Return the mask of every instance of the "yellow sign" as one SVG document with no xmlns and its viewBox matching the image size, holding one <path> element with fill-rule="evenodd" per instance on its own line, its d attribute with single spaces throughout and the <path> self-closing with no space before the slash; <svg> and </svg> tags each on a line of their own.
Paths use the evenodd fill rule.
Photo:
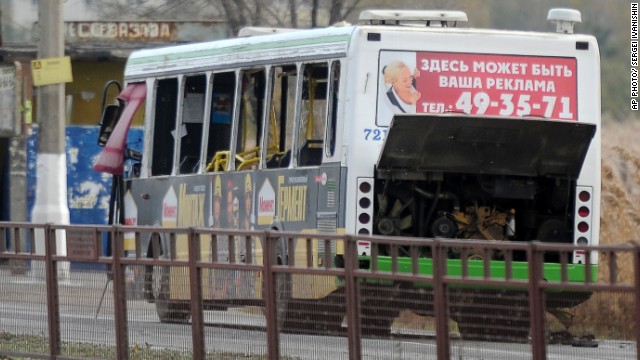
<svg viewBox="0 0 640 360">
<path fill-rule="evenodd" d="M 34 86 L 38 86 L 72 82 L 72 75 L 70 57 L 66 56 L 67 57 L 41 59 L 31 60 L 31 67 Z"/>
</svg>

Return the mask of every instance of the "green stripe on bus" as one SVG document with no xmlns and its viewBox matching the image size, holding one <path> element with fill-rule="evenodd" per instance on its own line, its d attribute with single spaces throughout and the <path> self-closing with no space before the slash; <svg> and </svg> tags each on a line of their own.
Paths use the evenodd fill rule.
<svg viewBox="0 0 640 360">
<path fill-rule="evenodd" d="M 567 264 L 567 282 L 585 282 L 586 276 L 586 266 L 583 264 Z M 546 280 L 552 282 L 559 282 L 561 279 L 561 264 L 557 263 L 544 263 L 543 273 Z M 527 280 L 528 276 L 529 266 L 527 262 L 519 261 L 511 261 L 512 271 L 511 278 L 515 280 Z M 489 279 L 506 279 L 505 262 L 498 260 L 491 260 L 489 268 Z M 467 277 L 484 278 L 484 262 L 476 260 L 467 260 Z M 462 277 L 462 261 L 458 259 L 447 259 L 447 276 L 454 277 Z M 419 261 L 419 274 L 426 275 L 433 275 L 433 261 L 429 258 L 421 258 Z M 398 272 L 403 273 L 411 273 L 412 269 L 411 258 L 398 258 Z M 392 262 L 390 257 L 381 257 L 378 258 L 378 270 L 384 272 L 390 272 L 392 268 Z M 591 281 L 596 283 L 598 266 L 591 264 Z M 371 257 L 360 257 L 361 260 L 371 260 Z"/>
</svg>

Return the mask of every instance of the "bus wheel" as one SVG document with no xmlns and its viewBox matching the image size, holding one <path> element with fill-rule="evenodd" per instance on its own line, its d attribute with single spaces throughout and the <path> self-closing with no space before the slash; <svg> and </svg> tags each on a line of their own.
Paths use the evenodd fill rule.
<svg viewBox="0 0 640 360">
<path fill-rule="evenodd" d="M 387 286 L 375 284 L 361 284 L 361 331 L 363 336 L 388 337 L 391 335 L 391 328 L 395 319 L 399 314 L 399 310 L 395 305 L 393 300 L 395 292 L 391 286 Z"/>
<path fill-rule="evenodd" d="M 151 286 L 153 298 L 156 308 L 157 315 L 162 323 L 188 323 L 190 316 L 190 307 L 188 302 L 170 301 L 170 268 L 165 266 L 148 266 L 144 269 L 152 271 L 151 275 L 145 274 L 145 278 L 151 278 Z"/>
<path fill-rule="evenodd" d="M 291 319 L 291 315 L 288 311 L 292 295 L 292 276 L 288 273 L 277 273 L 275 282 L 276 292 L 276 303 L 278 327 L 281 331 L 288 330 Z M 286 240 L 282 238 L 277 238 L 276 249 L 277 265 L 285 265 L 288 263 L 287 259 Z"/>
<path fill-rule="evenodd" d="M 452 314 L 457 324 L 461 337 L 465 340 L 507 342 L 528 342 L 529 330 L 529 324 L 528 299 L 526 293 L 494 291 L 476 291 L 478 292 L 467 293 L 458 298 L 458 303 Z"/>
<path fill-rule="evenodd" d="M 344 288 L 338 288 L 324 297 L 317 299 L 296 299 L 290 301 L 287 311 L 287 321 L 285 325 L 285 329 L 290 332 L 307 334 L 322 335 L 334 335 L 342 332 L 342 324 L 345 313 L 345 309 Z"/>
<path fill-rule="evenodd" d="M 342 325 L 346 312 L 345 301 L 345 287 L 339 287 L 317 302 L 317 307 L 315 313 L 314 326 L 321 332 L 330 334 L 342 332 Z"/>
</svg>

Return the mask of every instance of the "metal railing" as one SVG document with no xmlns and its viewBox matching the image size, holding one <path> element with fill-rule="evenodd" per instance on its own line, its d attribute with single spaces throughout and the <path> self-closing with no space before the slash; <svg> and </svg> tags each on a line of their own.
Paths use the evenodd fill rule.
<svg viewBox="0 0 640 360">
<path fill-rule="evenodd" d="M 521 355 L 535 360 L 546 359 L 550 351 L 568 351 L 553 347 L 550 313 L 563 323 L 568 308 L 587 313 L 586 321 L 597 312 L 589 309 L 590 302 L 607 303 L 606 297 L 615 294 L 619 306 L 634 314 L 625 313 L 628 325 L 616 320 L 614 309 L 601 332 L 590 324 L 583 327 L 597 335 L 568 339 L 575 345 L 597 346 L 596 338 L 632 344 L 624 356 L 640 359 L 636 349 L 640 336 L 640 247 L 636 245 L 577 247 L 572 245 L 464 240 L 349 236 L 265 231 L 230 231 L 199 228 L 185 228 L 55 225 L 0 223 L 0 314 L 1 336 L 17 336 L 16 344 L 0 344 L 0 355 L 47 359 L 111 358 L 124 359 L 137 358 L 141 347 L 156 351 L 171 347 L 186 358 L 203 359 L 230 352 L 222 334 L 215 333 L 217 328 L 252 332 L 245 344 L 236 343 L 230 351 L 270 359 L 305 359 L 306 342 L 327 341 L 342 358 L 359 359 L 366 357 L 403 358 L 396 349 L 407 334 L 432 347 L 414 351 L 432 359 L 465 358 L 464 349 L 480 341 L 486 347 L 516 346 Z M 82 355 L 82 342 L 113 349 L 108 355 Z M 577 266 L 569 261 L 574 250 L 585 251 L 587 263 Z M 32 308 L 37 319 L 43 306 L 46 310 L 46 327 L 28 320 Z M 357 243 L 371 242 L 371 256 L 356 255 Z M 230 321 L 219 321 L 234 309 L 243 309 Z M 34 333 L 43 341 L 37 345 L 28 345 Z M 148 333 L 149 324 L 158 324 L 158 334 Z M 599 254 L 599 264 L 590 264 L 591 253 Z M 388 355 L 370 355 L 380 350 L 389 351 Z M 95 329 L 100 327 L 112 329 L 113 334 Z M 633 331 L 614 331 L 616 325 Z M 104 297 L 110 284 L 113 296 Z M 36 329 L 24 326 L 21 316 Z M 257 337 L 264 346 L 254 347 Z M 136 331 L 138 322 L 148 324 Z"/>
</svg>

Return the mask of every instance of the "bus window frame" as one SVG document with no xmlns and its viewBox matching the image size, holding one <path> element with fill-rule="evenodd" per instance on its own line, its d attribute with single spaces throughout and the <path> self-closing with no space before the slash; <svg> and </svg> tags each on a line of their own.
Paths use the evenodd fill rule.
<svg viewBox="0 0 640 360">
<path fill-rule="evenodd" d="M 208 160 L 207 158 L 207 154 L 209 143 L 209 132 L 211 121 L 211 99 L 213 91 L 213 83 L 214 73 L 211 71 L 204 72 L 205 76 L 205 87 L 206 85 L 205 94 L 204 113 L 201 142 L 200 155 L 199 167 L 196 171 L 197 175 L 203 173 L 207 165 Z"/>
<path fill-rule="evenodd" d="M 235 76 L 235 83 L 233 107 L 232 113 L 231 136 L 230 140 L 229 159 L 235 159 L 236 152 L 237 134 L 237 128 L 239 124 L 239 119 L 240 113 L 239 108 L 241 104 L 241 99 L 240 99 L 242 88 L 241 79 L 240 77 L 242 69 L 240 68 L 235 68 L 233 72 Z M 228 172 L 235 171 L 235 161 L 228 161 L 226 167 L 223 171 Z"/>
<path fill-rule="evenodd" d="M 141 168 L 141 178 L 148 178 L 153 177 L 152 168 L 154 154 L 153 143 L 153 139 L 155 135 L 155 131 L 154 122 L 156 109 L 155 108 L 155 101 L 157 93 L 156 86 L 158 79 L 154 77 L 145 79 L 147 85 L 146 112 L 144 117 L 143 134 L 144 132 L 143 156 L 143 160 Z"/>
<path fill-rule="evenodd" d="M 203 166 L 202 171 L 203 173 L 210 172 L 224 172 L 229 171 L 225 161 L 224 168 L 218 170 L 215 166 L 212 170 L 210 168 L 216 160 L 216 156 L 221 152 L 227 152 L 227 157 L 231 152 L 232 145 L 233 126 L 235 106 L 235 99 L 238 82 L 236 69 L 221 69 L 218 71 L 211 71 L 211 76 L 209 81 L 207 84 L 209 90 L 208 91 L 207 105 L 210 110 L 206 113 L 207 118 L 205 120 L 208 125 L 205 133 L 202 135 L 206 137 L 206 144 L 203 149 L 204 153 L 202 162 Z M 219 84 L 218 81 L 225 81 L 217 79 L 224 76 L 231 76 L 233 80 L 233 103 L 230 116 L 228 133 L 229 137 L 229 141 L 227 146 L 216 150 L 211 154 L 209 154 L 211 139 L 211 127 L 214 122 L 212 118 L 214 111 L 212 103 L 214 94 L 217 94 L 220 88 L 227 89 L 224 84 Z"/>
<path fill-rule="evenodd" d="M 263 159 L 261 169 L 284 169 L 293 168 L 292 159 L 295 145 L 293 142 L 293 138 L 296 133 L 296 113 L 295 106 L 298 96 L 298 81 L 300 69 L 299 62 L 284 62 L 266 66 L 269 70 L 266 81 L 268 97 L 265 101 L 265 115 L 263 118 L 263 130 L 261 143 L 263 147 L 261 152 Z M 276 84 L 276 82 L 283 80 L 276 76 L 276 69 L 291 69 L 295 67 L 295 72 L 296 80 L 295 89 L 291 92 L 292 87 L 287 86 L 287 91 L 283 93 L 281 83 L 279 93 L 280 97 L 279 102 L 279 109 L 278 120 L 286 120 L 286 124 L 280 121 L 279 128 L 278 151 L 283 151 L 282 147 L 285 148 L 284 152 L 290 155 L 281 154 L 281 158 L 288 158 L 288 166 L 283 166 L 269 167 L 268 163 L 270 159 L 268 154 L 270 141 L 271 141 L 269 132 L 271 127 L 271 111 Z M 293 94 L 292 98 L 294 107 L 290 117 L 288 109 L 290 108 L 289 95 Z M 287 143 L 286 133 L 290 126 L 292 135 Z M 286 149 L 288 143 L 291 147 Z"/>
<path fill-rule="evenodd" d="M 178 84 L 178 89 L 176 103 L 176 115 L 175 119 L 176 121 L 174 131 L 173 167 L 172 165 L 171 177 L 179 174 L 180 151 L 182 142 L 182 122 L 183 114 L 182 110 L 184 105 L 182 94 L 184 93 L 185 81 L 185 74 L 177 74 Z"/>
<path fill-rule="evenodd" d="M 262 116 L 262 128 L 259 145 L 260 147 L 258 169 L 260 170 L 267 169 L 266 162 L 268 154 L 268 137 L 271 119 L 270 112 L 273 93 L 274 69 L 274 65 L 267 65 L 264 67 L 265 75 L 265 97 Z"/>
<path fill-rule="evenodd" d="M 178 156 L 176 153 L 176 148 L 179 144 L 179 126 L 181 119 L 180 111 L 182 102 L 179 96 L 182 79 L 185 74 L 179 74 L 175 75 L 151 78 L 153 90 L 149 99 L 151 105 L 149 117 L 144 119 L 148 122 L 149 127 L 145 130 L 150 134 L 149 138 L 145 138 L 147 153 L 150 154 L 148 158 L 147 168 L 149 177 L 175 176 L 177 167 L 176 160 Z M 174 100 L 176 109 L 174 116 L 174 132 L 172 162 L 169 173 L 155 174 L 153 170 L 155 155 L 156 125 L 157 125 L 156 112 L 158 89 L 158 83 L 163 80 L 175 80 L 177 83 L 177 94 Z"/>
<path fill-rule="evenodd" d="M 298 140 L 298 136 L 300 123 L 301 111 L 301 97 L 304 78 L 304 74 L 302 73 L 303 67 L 303 62 L 297 61 L 295 64 L 297 76 L 296 81 L 296 86 L 294 102 L 293 123 L 292 143 L 291 155 L 291 159 L 288 168 L 298 168 L 297 159 L 296 147 Z"/>
<path fill-rule="evenodd" d="M 264 127 L 265 121 L 265 109 L 268 109 L 267 102 L 268 75 L 266 66 L 251 66 L 240 68 L 236 73 L 236 85 L 239 85 L 236 89 L 239 98 L 236 104 L 237 118 L 234 118 L 235 122 L 232 128 L 233 135 L 235 136 L 235 142 L 231 144 L 230 159 L 237 159 L 238 147 L 238 141 L 242 141 L 247 139 L 239 139 L 239 128 L 242 123 L 241 115 L 243 115 L 242 106 L 243 102 L 242 101 L 243 90 L 244 74 L 248 73 L 250 77 L 257 73 L 264 73 L 264 84 L 262 98 L 263 99 L 262 110 L 260 114 L 256 114 L 256 126 L 260 127 Z M 264 133 L 263 128 L 261 128 L 259 133 L 255 134 L 259 136 L 256 142 L 256 146 L 261 148 L 254 154 L 258 157 L 258 161 L 255 165 L 255 169 L 259 169 L 259 165 L 262 161 L 262 137 Z M 225 171 L 242 171 L 247 169 L 236 170 L 236 166 L 235 161 L 228 161 L 234 165 L 228 165 L 228 169 Z M 247 136 L 243 133 L 243 137 Z M 240 147 L 244 148 L 244 144 Z"/>
<path fill-rule="evenodd" d="M 339 113 L 338 109 L 340 102 L 339 96 L 336 96 L 336 83 L 338 92 L 339 92 L 343 85 L 341 82 L 343 77 L 342 72 L 343 65 L 341 59 L 333 59 L 329 61 L 329 69 L 327 89 L 327 120 L 325 128 L 324 141 L 324 155 L 323 163 L 325 162 L 324 159 L 329 160 L 334 158 L 337 148 L 337 131 L 339 120 Z M 338 69 L 338 79 L 335 78 L 336 74 L 336 66 Z"/>
<path fill-rule="evenodd" d="M 329 118 L 329 87 L 331 65 L 334 59 L 322 59 L 322 60 L 302 62 L 300 72 L 302 79 L 302 87 L 297 95 L 300 103 L 300 109 L 298 125 L 295 130 L 298 135 L 295 141 L 294 146 L 295 154 L 297 159 L 296 163 L 296 167 L 314 167 L 321 166 L 324 161 L 325 157 L 323 149 L 324 149 L 326 142 L 327 126 Z M 320 100 L 325 101 L 324 107 L 323 118 L 316 118 L 312 108 L 306 109 L 312 113 L 307 115 L 315 121 L 320 119 L 323 125 L 323 129 L 318 133 L 319 139 L 307 139 L 305 134 L 303 136 L 303 132 L 309 132 L 309 126 L 314 127 L 315 123 L 310 124 L 306 122 L 302 115 L 303 106 L 304 84 L 305 79 L 307 79 L 308 95 L 309 99 L 305 99 L 311 104 L 314 101 Z M 312 79 L 316 79 L 314 71 L 323 66 L 326 70 L 326 79 L 327 83 L 325 91 L 325 98 L 315 98 L 311 99 L 313 92 L 311 91 Z M 301 152 L 307 147 L 309 143 L 317 143 L 318 140 L 322 141 L 322 147 L 318 147 L 321 151 L 319 164 L 301 164 Z M 307 78 L 307 71 L 310 67 L 311 69 Z M 306 138 L 301 141 L 301 137 Z M 307 125 L 303 128 L 301 127 Z"/>
<path fill-rule="evenodd" d="M 155 102 L 155 78 L 146 78 L 141 81 L 144 81 L 147 87 L 147 91 L 144 106 L 145 104 L 145 112 L 143 116 L 143 147 L 142 158 L 140 168 L 140 178 L 149 178 L 151 173 L 150 169 L 153 156 L 153 150 L 151 144 L 151 139 L 153 139 L 153 131 L 152 120 L 155 114 L 155 110 L 154 106 Z M 132 80 L 127 83 L 135 82 L 137 80 Z"/>
<path fill-rule="evenodd" d="M 337 86 L 339 90 L 344 84 L 343 58 L 326 58 L 303 61 L 295 61 L 263 65 L 192 72 L 145 78 L 148 90 L 145 105 L 145 145 L 145 159 L 141 176 L 148 177 L 174 176 L 206 173 L 208 149 L 211 140 L 209 136 L 211 124 L 210 119 L 212 111 L 211 97 L 214 91 L 215 79 L 218 74 L 225 73 L 233 74 L 235 78 L 229 148 L 224 150 L 229 152 L 229 159 L 235 159 L 237 152 L 241 111 L 242 77 L 246 71 L 263 71 L 265 76 L 264 97 L 264 105 L 257 121 L 261 121 L 261 126 L 258 144 L 260 150 L 257 155 L 259 159 L 255 169 L 267 169 L 270 105 L 273 100 L 274 93 L 275 69 L 279 67 L 295 67 L 296 74 L 295 91 L 292 116 L 292 134 L 290 134 L 291 156 L 288 166 L 278 169 L 287 169 L 298 168 L 300 159 L 297 149 L 302 121 L 302 94 L 305 77 L 303 72 L 307 66 L 322 64 L 327 65 L 327 93 L 326 97 L 324 127 L 322 133 L 323 143 L 322 160 L 319 165 L 310 165 L 305 167 L 321 166 L 328 160 L 335 159 L 338 149 L 338 140 L 340 124 L 339 108 L 341 100 L 333 94 Z M 201 143 L 198 168 L 192 172 L 180 172 L 180 161 L 183 129 L 182 128 L 184 101 L 183 97 L 188 77 L 204 76 L 206 86 Z M 178 92 L 176 100 L 175 129 L 171 170 L 169 174 L 154 174 L 153 170 L 156 105 L 158 93 L 157 86 L 161 80 L 177 80 Z M 222 172 L 235 172 L 237 167 L 235 161 L 229 161 Z M 340 68 L 338 78 L 334 79 L 336 66 Z M 331 152 L 331 133 L 334 144 Z"/>
</svg>

